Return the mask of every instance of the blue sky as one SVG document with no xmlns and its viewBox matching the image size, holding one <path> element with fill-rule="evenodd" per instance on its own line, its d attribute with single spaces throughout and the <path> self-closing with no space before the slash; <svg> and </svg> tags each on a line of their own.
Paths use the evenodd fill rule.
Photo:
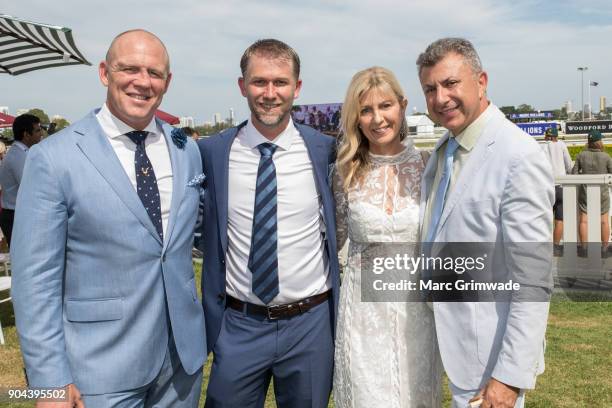
<svg viewBox="0 0 612 408">
<path fill-rule="evenodd" d="M 425 110 L 415 64 L 418 55 L 431 41 L 444 36 L 463 36 L 474 42 L 489 76 L 489 97 L 498 106 L 528 103 L 539 109 L 557 109 L 569 98 L 577 108 L 580 100 L 578 66 L 589 66 L 584 80 L 598 81 L 600 85 L 592 90 L 592 103 L 597 111 L 600 94 L 612 100 L 612 6 L 608 0 L 565 0 L 551 1 L 517 0 L 506 2 L 491 0 L 420 0 L 405 2 L 397 0 L 301 0 L 241 0 L 207 1 L 190 0 L 160 1 L 109 0 L 102 2 L 67 0 L 50 1 L 34 0 L 29 1 L 3 0 L 0 12 L 26 19 L 72 28 L 78 46 L 93 65 L 58 68 L 34 72 L 15 77 L 0 75 L 0 106 L 9 106 L 12 114 L 19 108 L 40 107 L 50 114 L 62 114 L 73 122 L 104 102 L 106 93 L 98 78 L 97 67 L 113 37 L 121 31 L 141 27 L 156 33 L 169 49 L 174 78 L 161 108 L 178 116 L 193 116 L 198 124 L 209 120 L 216 111 L 227 117 L 229 108 L 233 107 L 239 120 L 248 116 L 248 108 L 237 87 L 240 57 L 245 48 L 259 38 L 274 37 L 285 41 L 297 50 L 302 60 L 303 89 L 298 102 L 307 104 L 341 102 L 351 77 L 358 70 L 374 65 L 384 66 L 394 71 L 408 96 L 410 109 Z"/>
</svg>

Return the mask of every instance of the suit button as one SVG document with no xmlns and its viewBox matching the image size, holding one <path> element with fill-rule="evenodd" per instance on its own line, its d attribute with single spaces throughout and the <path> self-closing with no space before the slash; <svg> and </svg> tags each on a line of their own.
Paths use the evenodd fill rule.
<svg viewBox="0 0 612 408">
<path fill-rule="evenodd" d="M 165 253 L 162 257 L 162 262 L 166 262 L 166 256 Z"/>
<path fill-rule="evenodd" d="M 223 259 L 221 259 L 221 263 L 224 264 L 225 264 L 225 260 Z"/>
<path fill-rule="evenodd" d="M 224 293 L 220 293 L 218 296 L 218 298 L 221 302 L 222 301 L 225 299 L 225 295 Z"/>
</svg>

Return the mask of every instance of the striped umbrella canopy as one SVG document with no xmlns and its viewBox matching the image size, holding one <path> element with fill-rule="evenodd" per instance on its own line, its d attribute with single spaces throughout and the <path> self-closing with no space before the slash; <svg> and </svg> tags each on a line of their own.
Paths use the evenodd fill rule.
<svg viewBox="0 0 612 408">
<path fill-rule="evenodd" d="M 30 71 L 60 66 L 84 64 L 91 65 L 77 48 L 72 35 L 72 29 L 22 20 L 5 14 L 0 14 L 0 73 L 7 73 L 13 75 L 19 75 Z"/>
</svg>

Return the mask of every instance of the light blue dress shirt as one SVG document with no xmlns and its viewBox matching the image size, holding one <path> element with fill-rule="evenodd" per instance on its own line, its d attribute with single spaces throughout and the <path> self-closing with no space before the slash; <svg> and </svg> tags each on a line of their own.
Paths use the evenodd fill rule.
<svg viewBox="0 0 612 408">
<path fill-rule="evenodd" d="M 18 191 L 28 150 L 28 147 L 20 141 L 16 141 L 9 149 L 0 167 L 0 186 L 2 186 L 1 204 L 2 208 L 14 210 Z"/>
</svg>

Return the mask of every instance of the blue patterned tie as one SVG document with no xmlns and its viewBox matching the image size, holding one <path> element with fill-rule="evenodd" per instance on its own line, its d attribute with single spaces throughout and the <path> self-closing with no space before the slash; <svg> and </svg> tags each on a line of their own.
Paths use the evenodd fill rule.
<svg viewBox="0 0 612 408">
<path fill-rule="evenodd" d="M 459 146 L 458 142 L 456 141 L 455 137 L 449 137 L 447 144 L 445 154 L 444 170 L 437 189 L 435 200 L 431 213 L 431 220 L 427 235 L 426 242 L 433 242 L 444 207 L 446 195 L 453 169 L 454 154 Z"/>
<path fill-rule="evenodd" d="M 145 146 L 144 142 L 149 132 L 145 131 L 132 131 L 126 134 L 136 145 L 135 160 L 134 159 L 138 195 L 157 231 L 160 237 L 163 241 L 163 233 L 161 213 L 160 196 L 156 178 L 153 168 L 145 150 Z"/>
<path fill-rule="evenodd" d="M 251 244 L 248 266 L 252 274 L 252 291 L 264 304 L 269 304 L 279 292 L 277 244 L 277 184 L 275 167 L 272 158 L 277 146 L 271 143 L 264 143 L 257 146 L 261 155 L 258 168 Z"/>
</svg>

